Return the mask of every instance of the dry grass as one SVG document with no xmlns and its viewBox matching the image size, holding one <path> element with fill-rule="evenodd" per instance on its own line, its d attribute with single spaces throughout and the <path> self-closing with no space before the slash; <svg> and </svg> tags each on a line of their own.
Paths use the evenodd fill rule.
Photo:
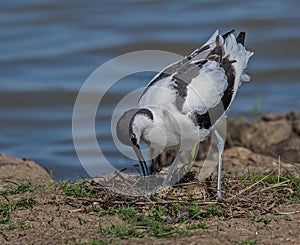
<svg viewBox="0 0 300 245">
<path fill-rule="evenodd" d="M 262 176 L 258 174 L 253 174 L 236 178 L 225 176 L 223 180 L 223 197 L 220 201 L 216 199 L 215 181 L 207 180 L 203 183 L 195 182 L 182 183 L 177 186 L 167 188 L 151 197 L 141 196 L 130 196 L 119 194 L 101 186 L 93 181 L 84 180 L 73 183 L 65 182 L 39 186 L 32 183 L 16 184 L 11 184 L 7 190 L 1 192 L 0 201 L 0 220 L 0 242 L 5 243 L 25 243 L 32 242 L 39 243 L 47 240 L 54 244 L 58 242 L 71 243 L 94 244 L 145 242 L 159 242 L 166 243 L 188 239 L 193 242 L 201 238 L 204 244 L 210 244 L 215 238 L 217 242 L 243 244 L 255 244 L 256 241 L 265 242 L 271 241 L 273 232 L 277 229 L 282 228 L 280 232 L 276 231 L 276 235 L 287 236 L 294 242 L 294 238 L 291 234 L 299 216 L 300 192 L 300 178 L 284 171 L 280 176 L 273 174 Z M 265 235 L 252 235 L 257 233 Z"/>
</svg>

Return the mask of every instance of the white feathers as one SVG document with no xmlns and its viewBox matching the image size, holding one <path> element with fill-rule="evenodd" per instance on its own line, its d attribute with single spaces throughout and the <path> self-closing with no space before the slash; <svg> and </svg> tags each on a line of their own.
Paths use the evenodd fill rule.
<svg viewBox="0 0 300 245">
<path fill-rule="evenodd" d="M 232 64 L 235 70 L 235 81 L 233 99 L 235 96 L 238 88 L 243 81 L 250 81 L 250 79 L 249 75 L 245 74 L 244 71 L 245 70 L 250 57 L 254 54 L 254 53 L 247 50 L 245 48 L 242 44 L 238 43 L 237 42 L 235 36 L 231 34 L 222 42 L 224 42 L 224 46 L 225 56 L 229 55 L 230 60 L 234 60 L 237 61 Z"/>
<path fill-rule="evenodd" d="M 140 107 L 145 107 L 154 106 L 172 109 L 176 108 L 179 113 L 187 114 L 194 111 L 200 114 L 206 113 L 211 108 L 217 105 L 221 100 L 228 85 L 228 80 L 227 73 L 233 73 L 235 77 L 234 83 L 231 87 L 233 92 L 232 96 L 230 100 L 233 100 L 241 82 L 250 80 L 250 78 L 244 71 L 250 58 L 254 53 L 247 50 L 242 44 L 237 42 L 236 37 L 232 34 L 227 34 L 224 40 L 217 30 L 201 48 L 196 50 L 184 60 L 169 66 L 154 78 L 141 97 L 139 101 Z M 210 57 L 210 55 L 218 57 L 221 53 L 213 51 L 219 46 L 223 49 L 223 56 L 215 59 Z M 231 65 L 222 67 L 221 59 L 228 59 L 232 61 Z M 158 79 L 159 75 L 168 70 L 168 76 Z M 180 85 L 176 84 L 177 75 L 183 81 Z M 231 69 L 229 71 L 224 69 Z M 183 97 L 178 99 L 179 96 Z"/>
<path fill-rule="evenodd" d="M 251 79 L 249 75 L 245 73 L 244 72 L 241 76 L 241 81 L 243 82 L 247 82 L 251 80 L 249 79 Z"/>
<path fill-rule="evenodd" d="M 210 108 L 211 108 L 219 103 L 224 92 L 227 86 L 227 79 L 224 70 L 217 62 L 213 61 L 209 61 L 201 68 L 199 75 L 192 79 L 192 82 L 188 85 L 187 90 L 187 96 L 182 111 L 184 113 L 188 113 L 194 110 L 201 114 L 206 112 Z"/>
<path fill-rule="evenodd" d="M 156 75 L 145 90 L 139 100 L 139 107 L 144 108 L 151 116 L 141 113 L 134 114 L 134 109 L 125 115 L 134 115 L 133 119 L 128 123 L 124 123 L 125 116 L 117 123 L 120 127 L 124 124 L 127 128 L 131 128 L 138 140 L 142 138 L 154 148 L 156 152 L 163 150 L 175 149 L 181 151 L 191 150 L 195 143 L 203 141 L 214 128 L 216 124 L 224 114 L 231 104 L 242 81 L 249 81 L 250 77 L 244 72 L 248 62 L 253 53 L 245 49 L 243 45 L 245 36 L 245 32 L 241 32 L 236 38 L 232 33 L 233 31 L 223 34 L 224 38 L 216 31 L 203 46 L 195 51 L 184 59 L 169 66 L 160 73 Z M 219 168 L 221 171 L 221 154 L 223 141 L 218 137 L 219 133 L 215 131 L 219 141 L 218 145 L 219 155 Z M 218 178 L 218 195 L 220 198 L 220 178 Z M 144 160 L 140 160 L 142 168 L 146 164 Z M 168 179 L 171 175 L 169 173 L 164 183 L 168 183 Z M 171 171 L 173 171 L 176 161 L 172 164 Z M 225 106 L 223 111 L 221 105 Z M 121 141 L 127 143 L 129 140 Z M 143 158 L 138 156 L 139 160 Z"/>
<path fill-rule="evenodd" d="M 156 83 L 151 86 L 148 86 L 146 93 L 140 98 L 139 102 L 139 106 L 141 107 L 145 107 L 154 106 L 163 107 L 174 102 L 176 98 L 176 92 L 173 87 L 173 83 L 172 81 L 173 75 L 166 77 L 157 81 Z"/>
</svg>

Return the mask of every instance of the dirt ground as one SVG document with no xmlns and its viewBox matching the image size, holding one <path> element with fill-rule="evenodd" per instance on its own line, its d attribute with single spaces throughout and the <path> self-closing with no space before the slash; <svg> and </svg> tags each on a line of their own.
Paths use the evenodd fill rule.
<svg viewBox="0 0 300 245">
<path fill-rule="evenodd" d="M 0 244 L 144 244 L 286 244 L 299 244 L 300 238 L 300 193 L 296 193 L 300 181 L 293 182 L 290 178 L 283 178 L 276 184 L 269 184 L 276 176 L 272 177 L 268 176 L 251 175 L 242 177 L 225 177 L 223 181 L 223 200 L 216 201 L 215 195 L 215 181 L 208 180 L 204 183 L 195 182 L 185 183 L 176 187 L 171 187 L 163 193 L 150 198 L 122 196 L 100 186 L 92 181 L 83 181 L 75 183 L 51 183 L 40 185 L 28 182 L 22 185 L 13 183 L 7 183 L 0 197 Z M 133 207 L 138 216 L 144 213 L 146 217 L 152 209 L 159 210 L 164 209 L 167 219 L 154 218 L 160 220 L 153 227 L 152 223 L 132 225 L 135 230 L 146 230 L 137 234 L 127 231 L 114 229 L 125 224 L 121 230 L 133 224 L 126 224 L 133 221 L 134 217 L 123 215 L 119 210 L 125 207 Z M 162 230 L 152 234 L 151 228 L 155 230 L 157 225 L 175 228 L 169 235 Z M 204 228 L 190 230 L 188 227 L 200 223 L 205 223 Z M 199 216 L 195 217 L 190 213 L 191 204 L 196 208 Z M 182 205 L 181 210 L 174 213 L 174 204 Z M 208 207 L 217 207 L 217 211 L 207 214 Z M 198 198 L 194 193 L 206 193 Z"/>
<path fill-rule="evenodd" d="M 300 192 L 299 157 L 299 113 L 296 119 L 290 120 L 288 116 L 267 117 L 264 121 L 253 124 L 238 134 L 232 133 L 227 140 L 231 145 L 226 147 L 223 157 L 224 161 L 223 196 L 221 200 L 216 199 L 216 174 L 201 182 L 190 180 L 177 186 L 167 188 L 151 197 L 132 197 L 114 193 L 91 180 L 83 180 L 72 183 L 67 182 L 53 183 L 48 173 L 31 161 L 0 155 L 0 244 L 300 244 Z M 267 122 L 289 132 L 289 137 L 278 132 L 272 139 L 273 143 L 264 142 L 270 135 L 260 133 L 261 124 L 268 128 Z M 285 154 L 283 159 L 278 158 L 283 148 L 290 144 L 290 155 Z M 251 144 L 251 136 L 259 134 L 261 139 L 256 146 L 254 138 Z M 262 142 L 272 152 L 262 148 Z M 233 121 L 239 128 L 244 126 Z M 197 166 L 203 163 L 199 160 Z"/>
</svg>

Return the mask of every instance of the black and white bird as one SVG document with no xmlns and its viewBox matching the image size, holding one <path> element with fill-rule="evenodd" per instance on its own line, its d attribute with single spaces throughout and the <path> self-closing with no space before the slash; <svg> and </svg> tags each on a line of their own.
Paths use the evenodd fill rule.
<svg viewBox="0 0 300 245">
<path fill-rule="evenodd" d="M 116 130 L 119 140 L 124 144 L 132 146 L 139 160 L 144 177 L 151 174 L 151 165 L 149 169 L 141 153 L 140 144 L 141 139 L 157 151 L 175 149 L 179 150 L 177 156 L 169 168 L 169 173 L 164 181 L 163 185 L 167 184 L 178 159 L 182 151 L 190 151 L 194 145 L 206 139 L 212 130 L 215 134 L 218 140 L 219 159 L 218 188 L 217 196 L 221 198 L 221 182 L 222 154 L 224 147 L 224 141 L 215 127 L 219 119 L 224 116 L 235 97 L 241 82 L 250 80 L 249 76 L 244 72 L 248 62 L 253 53 L 245 49 L 244 45 L 245 39 L 245 32 L 241 32 L 235 37 L 233 30 L 223 35 L 216 31 L 204 45 L 185 58 L 167 67 L 155 76 L 144 91 L 138 102 L 139 108 L 129 110 L 122 115 L 117 124 Z"/>
</svg>

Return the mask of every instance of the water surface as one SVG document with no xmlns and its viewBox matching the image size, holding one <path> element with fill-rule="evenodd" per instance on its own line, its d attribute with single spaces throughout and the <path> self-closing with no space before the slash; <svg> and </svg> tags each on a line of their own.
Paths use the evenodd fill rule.
<svg viewBox="0 0 300 245">
<path fill-rule="evenodd" d="M 249 115 L 258 104 L 260 113 L 299 111 L 300 105 L 300 60 L 299 1 L 186 1 L 73 1 L 2 1 L 0 5 L 0 99 L 0 150 L 4 153 L 35 160 L 52 172 L 55 179 L 76 178 L 86 175 L 76 155 L 72 141 L 71 122 L 73 106 L 77 93 L 87 77 L 99 66 L 110 59 L 127 52 L 148 49 L 164 50 L 186 55 L 202 44 L 217 29 L 223 32 L 233 29 L 247 31 L 247 47 L 255 52 L 248 69 L 252 78 L 251 82 L 243 85 L 230 111 L 230 116 Z M 115 86 L 107 96 L 107 100 L 97 118 L 97 136 L 106 157 L 117 164 L 124 165 L 127 161 L 117 150 L 111 138 L 110 127 L 111 115 L 117 102 L 125 95 L 131 91 L 147 85 L 154 73 L 142 73 L 126 80 L 127 86 Z M 93 156 L 94 152 L 89 152 L 87 147 L 87 153 Z"/>
</svg>

